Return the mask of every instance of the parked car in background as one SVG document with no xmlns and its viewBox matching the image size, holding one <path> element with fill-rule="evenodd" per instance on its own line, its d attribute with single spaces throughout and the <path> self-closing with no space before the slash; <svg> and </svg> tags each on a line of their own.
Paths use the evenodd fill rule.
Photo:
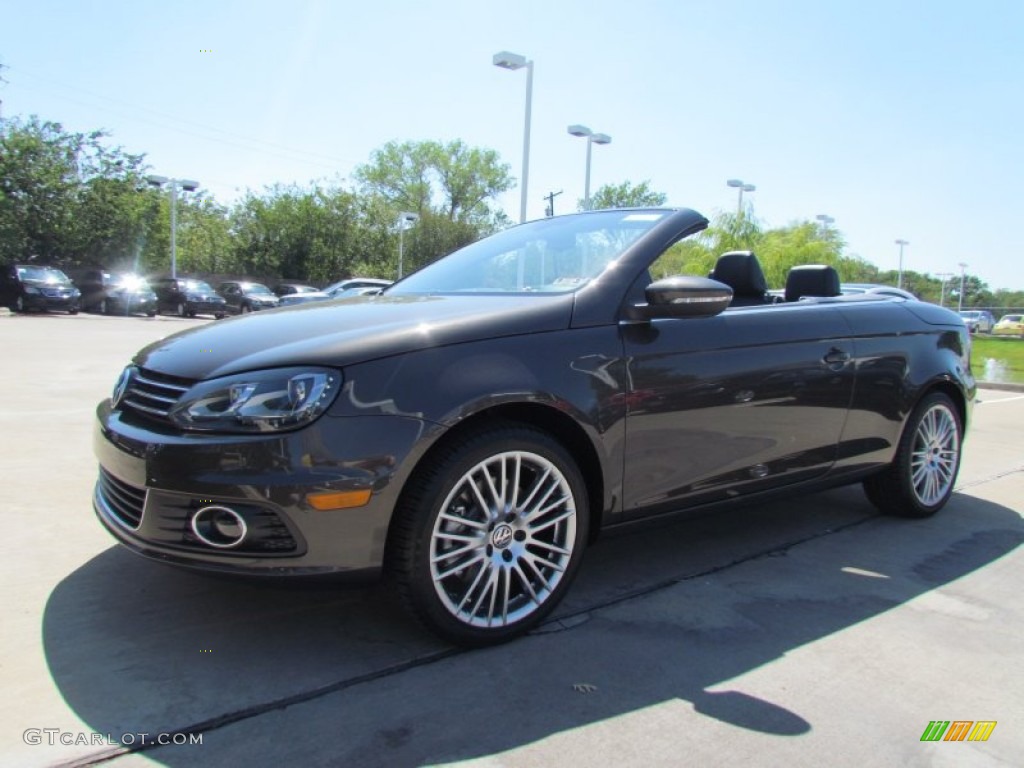
<svg viewBox="0 0 1024 768">
<path fill-rule="evenodd" d="M 316 287 L 304 284 L 290 283 L 281 283 L 273 287 L 273 293 L 282 298 L 288 296 L 298 294 L 318 293 L 320 291 Z"/>
<path fill-rule="evenodd" d="M 99 269 L 89 269 L 81 273 L 74 281 L 81 292 L 81 309 L 107 314 L 129 315 L 138 313 L 153 317 L 157 311 L 157 296 L 145 279 L 135 274 L 111 272 Z"/>
<path fill-rule="evenodd" d="M 1024 337 L 1024 314 L 1009 314 L 1002 317 L 994 326 L 992 332 L 995 335 L 1010 335 Z"/>
<path fill-rule="evenodd" d="M 918 300 L 916 296 L 910 292 L 902 289 L 887 285 L 863 283 L 843 283 L 840 287 L 841 293 L 846 295 L 863 294 L 873 294 L 897 297 L 909 300 Z"/>
<path fill-rule="evenodd" d="M 220 573 L 284 579 L 321 573 L 362 577 L 388 569 L 405 604 L 430 628 L 453 643 L 484 645 L 506 641 L 539 625 L 565 595 L 590 543 L 601 531 L 679 512 L 703 514 L 714 508 L 863 481 L 867 499 L 886 514 L 923 519 L 941 510 L 954 490 L 976 388 L 970 365 L 970 336 L 956 313 L 929 303 L 869 295 L 841 296 L 839 275 L 832 266 L 794 266 L 786 280 L 785 301 L 731 306 L 734 290 L 723 282 L 693 275 L 652 279 L 651 267 L 676 243 L 705 229 L 708 220 L 691 209 L 603 210 L 543 219 L 506 229 L 431 263 L 377 296 L 331 301 L 194 328 L 151 344 L 134 356 L 96 412 L 94 448 L 100 465 L 92 503 L 102 525 L 127 548 L 163 564 Z"/>
<path fill-rule="evenodd" d="M 8 307 L 15 312 L 25 312 L 30 310 L 53 311 L 65 311 L 73 315 L 79 311 L 81 294 L 64 272 L 54 267 L 22 264 L 11 264 L 0 269 L 0 304 Z"/>
<path fill-rule="evenodd" d="M 174 313 L 180 317 L 193 317 L 199 314 L 211 314 L 218 319 L 224 317 L 227 311 L 227 303 L 206 281 L 190 278 L 174 278 L 166 277 L 153 280 L 152 285 L 157 296 L 158 311 Z"/>
<path fill-rule="evenodd" d="M 266 286 L 260 283 L 243 281 L 227 281 L 220 284 L 217 289 L 217 293 L 225 299 L 228 311 L 235 314 L 244 314 L 250 312 L 274 308 L 279 305 L 280 299 Z"/>
<path fill-rule="evenodd" d="M 988 310 L 964 310 L 959 313 L 971 333 L 991 333 L 995 324 L 994 316 Z"/>
<path fill-rule="evenodd" d="M 349 278 L 330 285 L 319 291 L 298 293 L 292 294 L 282 297 L 281 306 L 288 306 L 303 303 L 376 293 L 392 284 L 392 281 L 374 278 Z"/>
</svg>

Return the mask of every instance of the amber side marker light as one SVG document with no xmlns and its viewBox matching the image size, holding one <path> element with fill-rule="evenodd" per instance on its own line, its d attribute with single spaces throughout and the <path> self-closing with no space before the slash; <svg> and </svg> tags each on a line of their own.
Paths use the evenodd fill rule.
<svg viewBox="0 0 1024 768">
<path fill-rule="evenodd" d="M 306 495 L 306 502 L 316 510 L 325 511 L 359 507 L 366 505 L 370 499 L 373 490 L 367 489 L 351 491 L 311 493 Z"/>
</svg>

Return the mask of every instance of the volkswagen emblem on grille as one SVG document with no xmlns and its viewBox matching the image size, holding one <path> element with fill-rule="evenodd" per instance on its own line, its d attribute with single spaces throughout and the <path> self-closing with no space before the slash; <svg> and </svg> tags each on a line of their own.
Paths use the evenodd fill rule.
<svg viewBox="0 0 1024 768">
<path fill-rule="evenodd" d="M 112 406 L 117 409 L 130 383 L 134 370 L 134 366 L 128 366 L 123 371 L 118 379 L 112 394 Z"/>
</svg>

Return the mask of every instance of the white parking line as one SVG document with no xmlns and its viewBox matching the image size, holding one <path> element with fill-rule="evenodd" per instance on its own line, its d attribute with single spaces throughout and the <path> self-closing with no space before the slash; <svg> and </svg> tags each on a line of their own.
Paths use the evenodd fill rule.
<svg viewBox="0 0 1024 768">
<path fill-rule="evenodd" d="M 993 399 L 989 399 L 986 395 L 986 399 L 977 399 L 976 404 L 988 404 L 1001 403 L 1024 400 L 1024 395 L 1014 395 L 1008 397 Z"/>
</svg>

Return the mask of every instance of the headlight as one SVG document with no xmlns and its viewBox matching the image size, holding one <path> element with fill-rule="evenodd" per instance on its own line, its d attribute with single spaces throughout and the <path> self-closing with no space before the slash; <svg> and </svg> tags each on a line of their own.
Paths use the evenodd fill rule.
<svg viewBox="0 0 1024 768">
<path fill-rule="evenodd" d="M 27 295 L 37 295 L 41 294 L 41 289 L 35 286 L 25 285 L 23 288 L 23 292 Z"/>
<path fill-rule="evenodd" d="M 287 368 L 235 375 L 199 383 L 186 392 L 168 414 L 172 422 L 183 429 L 251 433 L 289 430 L 304 426 L 319 417 L 332 403 L 340 389 L 342 378 L 340 372 L 319 368 Z"/>
</svg>

